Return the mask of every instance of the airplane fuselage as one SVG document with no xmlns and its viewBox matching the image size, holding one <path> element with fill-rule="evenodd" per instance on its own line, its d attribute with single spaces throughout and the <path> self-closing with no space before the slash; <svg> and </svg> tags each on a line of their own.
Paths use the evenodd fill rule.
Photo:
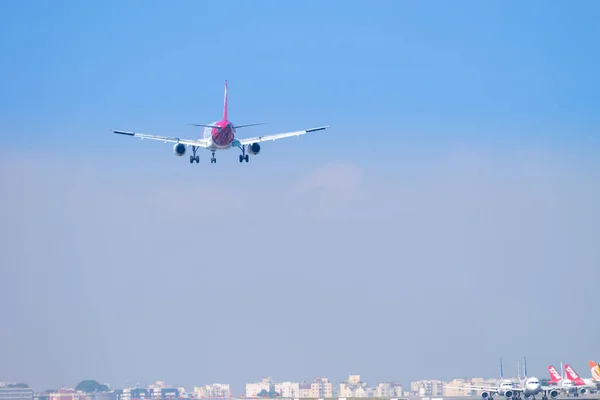
<svg viewBox="0 0 600 400">
<path fill-rule="evenodd" d="M 236 130 L 234 124 L 230 121 L 223 119 L 223 120 L 214 122 L 208 125 L 213 126 L 203 128 L 202 134 L 202 138 L 210 140 L 209 150 L 222 150 L 231 148 L 236 136 Z"/>
<path fill-rule="evenodd" d="M 526 397 L 534 396 L 538 394 L 542 391 L 542 387 L 540 381 L 536 378 L 530 378 L 525 382 L 523 394 Z"/>
</svg>

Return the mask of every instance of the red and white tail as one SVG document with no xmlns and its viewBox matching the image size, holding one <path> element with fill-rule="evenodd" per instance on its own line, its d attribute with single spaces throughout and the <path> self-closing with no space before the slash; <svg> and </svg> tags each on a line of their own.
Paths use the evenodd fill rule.
<svg viewBox="0 0 600 400">
<path fill-rule="evenodd" d="M 592 378 L 594 382 L 600 382 L 600 364 L 590 360 L 589 363 L 589 365 L 591 370 Z"/>
<path fill-rule="evenodd" d="M 227 121 L 228 119 L 228 89 L 227 80 L 225 81 L 224 96 L 224 100 L 223 117 L 223 121 Z"/>
<path fill-rule="evenodd" d="M 562 379 L 562 378 L 561 374 L 557 371 L 555 367 L 551 366 L 549 366 L 548 369 L 550 375 L 551 381 L 551 382 L 555 383 L 561 381 Z"/>
<path fill-rule="evenodd" d="M 575 385 L 585 385 L 585 383 L 583 380 L 574 370 L 569 364 L 565 364 L 565 371 L 567 378 L 575 383 Z"/>
</svg>

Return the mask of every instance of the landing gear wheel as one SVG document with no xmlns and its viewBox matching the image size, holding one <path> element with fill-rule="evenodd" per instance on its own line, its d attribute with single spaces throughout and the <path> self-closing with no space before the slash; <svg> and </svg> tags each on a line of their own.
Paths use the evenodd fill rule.
<svg viewBox="0 0 600 400">
<path fill-rule="evenodd" d="M 249 157 L 247 153 L 244 158 L 246 162 L 249 162 Z"/>
<path fill-rule="evenodd" d="M 242 163 L 244 159 L 244 156 L 243 155 L 239 155 L 239 162 Z"/>
<path fill-rule="evenodd" d="M 193 155 L 190 155 L 190 163 L 193 163 L 194 161 L 197 163 L 199 163 L 199 156 L 196 155 L 198 148 L 197 146 L 192 146 Z"/>
</svg>

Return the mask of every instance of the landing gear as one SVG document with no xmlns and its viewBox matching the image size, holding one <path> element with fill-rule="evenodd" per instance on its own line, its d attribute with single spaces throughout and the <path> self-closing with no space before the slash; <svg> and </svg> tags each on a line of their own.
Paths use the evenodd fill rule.
<svg viewBox="0 0 600 400">
<path fill-rule="evenodd" d="M 211 163 L 216 163 L 215 152 L 216 151 L 212 151 L 212 154 Z"/>
<path fill-rule="evenodd" d="M 197 163 L 199 163 L 199 156 L 196 155 L 197 149 L 198 151 L 198 146 L 192 146 L 193 155 L 190 155 L 190 163 L 193 163 L 194 161 Z"/>
<path fill-rule="evenodd" d="M 239 147 L 242 151 L 242 155 L 239 155 L 239 161 L 241 164 L 244 160 L 247 162 L 249 162 L 249 155 L 247 154 L 245 154 L 245 145 L 243 145 Z"/>
</svg>

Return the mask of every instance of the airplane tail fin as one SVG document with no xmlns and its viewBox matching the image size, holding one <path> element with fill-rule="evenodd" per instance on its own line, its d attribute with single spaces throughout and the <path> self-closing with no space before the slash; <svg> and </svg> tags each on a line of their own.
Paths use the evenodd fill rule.
<svg viewBox="0 0 600 400">
<path fill-rule="evenodd" d="M 500 360 L 500 380 L 503 381 L 504 379 L 503 375 L 503 371 L 502 358 Z"/>
<path fill-rule="evenodd" d="M 559 382 L 562 378 L 561 374 L 557 371 L 555 367 L 551 366 L 549 366 L 548 369 L 550 375 L 551 381 L 552 382 Z"/>
<path fill-rule="evenodd" d="M 592 375 L 592 378 L 594 382 L 600 382 L 600 364 L 590 360 L 589 363 Z"/>
<path fill-rule="evenodd" d="M 573 381 L 576 385 L 582 385 L 586 383 L 583 380 L 574 370 L 569 364 L 565 364 L 565 371 L 567 376 L 569 380 Z"/>
<path fill-rule="evenodd" d="M 224 95 L 224 99 L 223 116 L 223 120 L 226 121 L 228 120 L 228 85 L 227 80 L 225 80 Z"/>
<path fill-rule="evenodd" d="M 527 378 L 527 367 L 526 358 L 524 355 L 524 379 L 526 382 Z"/>
</svg>

